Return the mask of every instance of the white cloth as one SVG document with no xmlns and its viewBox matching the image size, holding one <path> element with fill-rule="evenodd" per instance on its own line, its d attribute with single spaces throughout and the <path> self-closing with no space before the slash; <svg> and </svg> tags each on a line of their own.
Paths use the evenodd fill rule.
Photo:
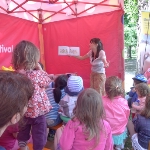
<svg viewBox="0 0 150 150">
<path fill-rule="evenodd" d="M 60 109 L 59 113 L 64 116 L 71 118 L 73 115 L 73 110 L 76 104 L 76 103 L 78 96 L 70 96 L 67 94 L 60 100 L 59 105 L 60 105 Z"/>
<path fill-rule="evenodd" d="M 105 75 L 105 70 L 103 61 L 101 60 L 105 58 L 106 59 L 105 51 L 103 50 L 102 49 L 99 53 L 99 57 L 93 60 L 95 61 L 92 61 L 92 50 L 90 50 L 87 54 L 90 58 L 90 62 L 92 66 L 91 69 L 92 72 L 100 73 L 104 73 Z"/>
<path fill-rule="evenodd" d="M 134 149 L 135 150 L 148 150 L 143 148 L 142 148 L 138 142 L 138 140 L 137 133 L 133 135 L 131 139 L 132 141 L 132 145 Z"/>
</svg>

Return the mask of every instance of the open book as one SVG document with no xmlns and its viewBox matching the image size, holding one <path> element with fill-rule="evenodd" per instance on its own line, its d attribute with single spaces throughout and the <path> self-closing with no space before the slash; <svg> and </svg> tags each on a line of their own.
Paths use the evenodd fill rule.
<svg viewBox="0 0 150 150">
<path fill-rule="evenodd" d="M 58 55 L 65 55 L 69 56 L 67 55 L 72 56 L 79 56 L 80 54 L 80 48 L 78 47 L 74 47 L 62 46 L 58 46 Z"/>
</svg>

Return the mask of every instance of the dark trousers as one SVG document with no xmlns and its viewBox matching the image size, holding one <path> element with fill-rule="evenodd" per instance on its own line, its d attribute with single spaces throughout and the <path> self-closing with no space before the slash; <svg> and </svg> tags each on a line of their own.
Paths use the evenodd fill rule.
<svg viewBox="0 0 150 150">
<path fill-rule="evenodd" d="M 20 144 L 19 143 L 20 147 L 23 142 L 26 143 L 30 138 L 30 133 L 32 134 L 33 142 L 33 149 L 36 150 L 42 150 L 44 147 L 46 143 L 47 139 L 47 132 L 46 128 L 47 128 L 45 116 L 43 115 L 41 116 L 40 116 L 36 118 L 31 118 L 25 117 L 23 118 L 25 125 L 22 126 L 19 131 L 17 138 Z"/>
</svg>

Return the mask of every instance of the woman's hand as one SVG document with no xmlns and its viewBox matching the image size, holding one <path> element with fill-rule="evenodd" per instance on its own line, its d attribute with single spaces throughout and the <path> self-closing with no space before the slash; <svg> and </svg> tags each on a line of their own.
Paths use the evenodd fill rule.
<svg viewBox="0 0 150 150">
<path fill-rule="evenodd" d="M 110 67 L 109 66 L 109 62 L 105 62 L 107 63 L 104 63 L 104 68 Z"/>
</svg>

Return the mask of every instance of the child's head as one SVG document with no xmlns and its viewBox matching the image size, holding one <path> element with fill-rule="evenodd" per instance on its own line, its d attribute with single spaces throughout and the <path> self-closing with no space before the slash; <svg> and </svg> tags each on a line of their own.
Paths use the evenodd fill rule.
<svg viewBox="0 0 150 150">
<path fill-rule="evenodd" d="M 132 78 L 134 82 L 134 85 L 136 85 L 140 83 L 147 83 L 147 79 L 144 75 L 140 74 L 136 75 L 136 76 Z"/>
<path fill-rule="evenodd" d="M 55 88 L 63 89 L 64 88 L 67 86 L 67 82 L 68 78 L 67 75 L 62 75 L 58 76 L 55 80 Z"/>
<path fill-rule="evenodd" d="M 58 76 L 55 80 L 55 89 L 53 90 L 55 102 L 58 103 L 59 103 L 59 102 L 61 98 L 61 90 L 65 88 L 67 86 L 67 82 L 68 78 L 67 75 L 62 75 Z"/>
<path fill-rule="evenodd" d="M 150 90 L 147 84 L 145 83 L 140 83 L 135 86 L 136 92 L 139 98 L 145 97 L 150 91 Z"/>
<path fill-rule="evenodd" d="M 21 69 L 30 70 L 30 69 L 33 70 L 37 65 L 39 61 L 40 57 L 40 53 L 37 47 L 32 43 L 28 41 L 24 41 L 26 40 L 19 42 L 14 49 L 12 59 L 12 63 L 15 70 Z"/>
<path fill-rule="evenodd" d="M 103 127 L 102 125 L 100 126 L 101 119 L 103 119 L 105 113 L 103 105 L 101 96 L 99 94 L 96 90 L 89 88 L 84 90 L 79 94 L 76 105 L 73 111 L 74 115 L 74 117 L 73 121 L 76 117 L 80 122 L 80 123 L 85 125 L 85 135 L 87 136 L 87 140 L 89 140 L 93 138 L 94 137 L 96 137 L 97 142 L 99 140 L 99 136 L 100 132 L 101 131 Z"/>
<path fill-rule="evenodd" d="M 109 98 L 112 99 L 117 96 L 122 95 L 124 92 L 122 85 L 122 83 L 121 79 L 116 76 L 113 76 L 109 77 L 106 79 L 105 88 L 106 93 Z"/>
<path fill-rule="evenodd" d="M 27 108 L 28 101 L 31 97 L 34 91 L 34 89 L 31 80 L 30 80 L 25 76 L 21 74 L 15 72 L 7 71 L 0 71 L 0 129 L 5 126 L 6 127 L 9 125 L 14 124 L 18 122 L 25 112 Z"/>
<path fill-rule="evenodd" d="M 72 75 L 68 78 L 66 89 L 65 87 L 65 91 L 68 95 L 73 96 L 77 96 L 83 89 L 83 81 L 81 77 L 80 76 L 76 76 Z"/>
</svg>

